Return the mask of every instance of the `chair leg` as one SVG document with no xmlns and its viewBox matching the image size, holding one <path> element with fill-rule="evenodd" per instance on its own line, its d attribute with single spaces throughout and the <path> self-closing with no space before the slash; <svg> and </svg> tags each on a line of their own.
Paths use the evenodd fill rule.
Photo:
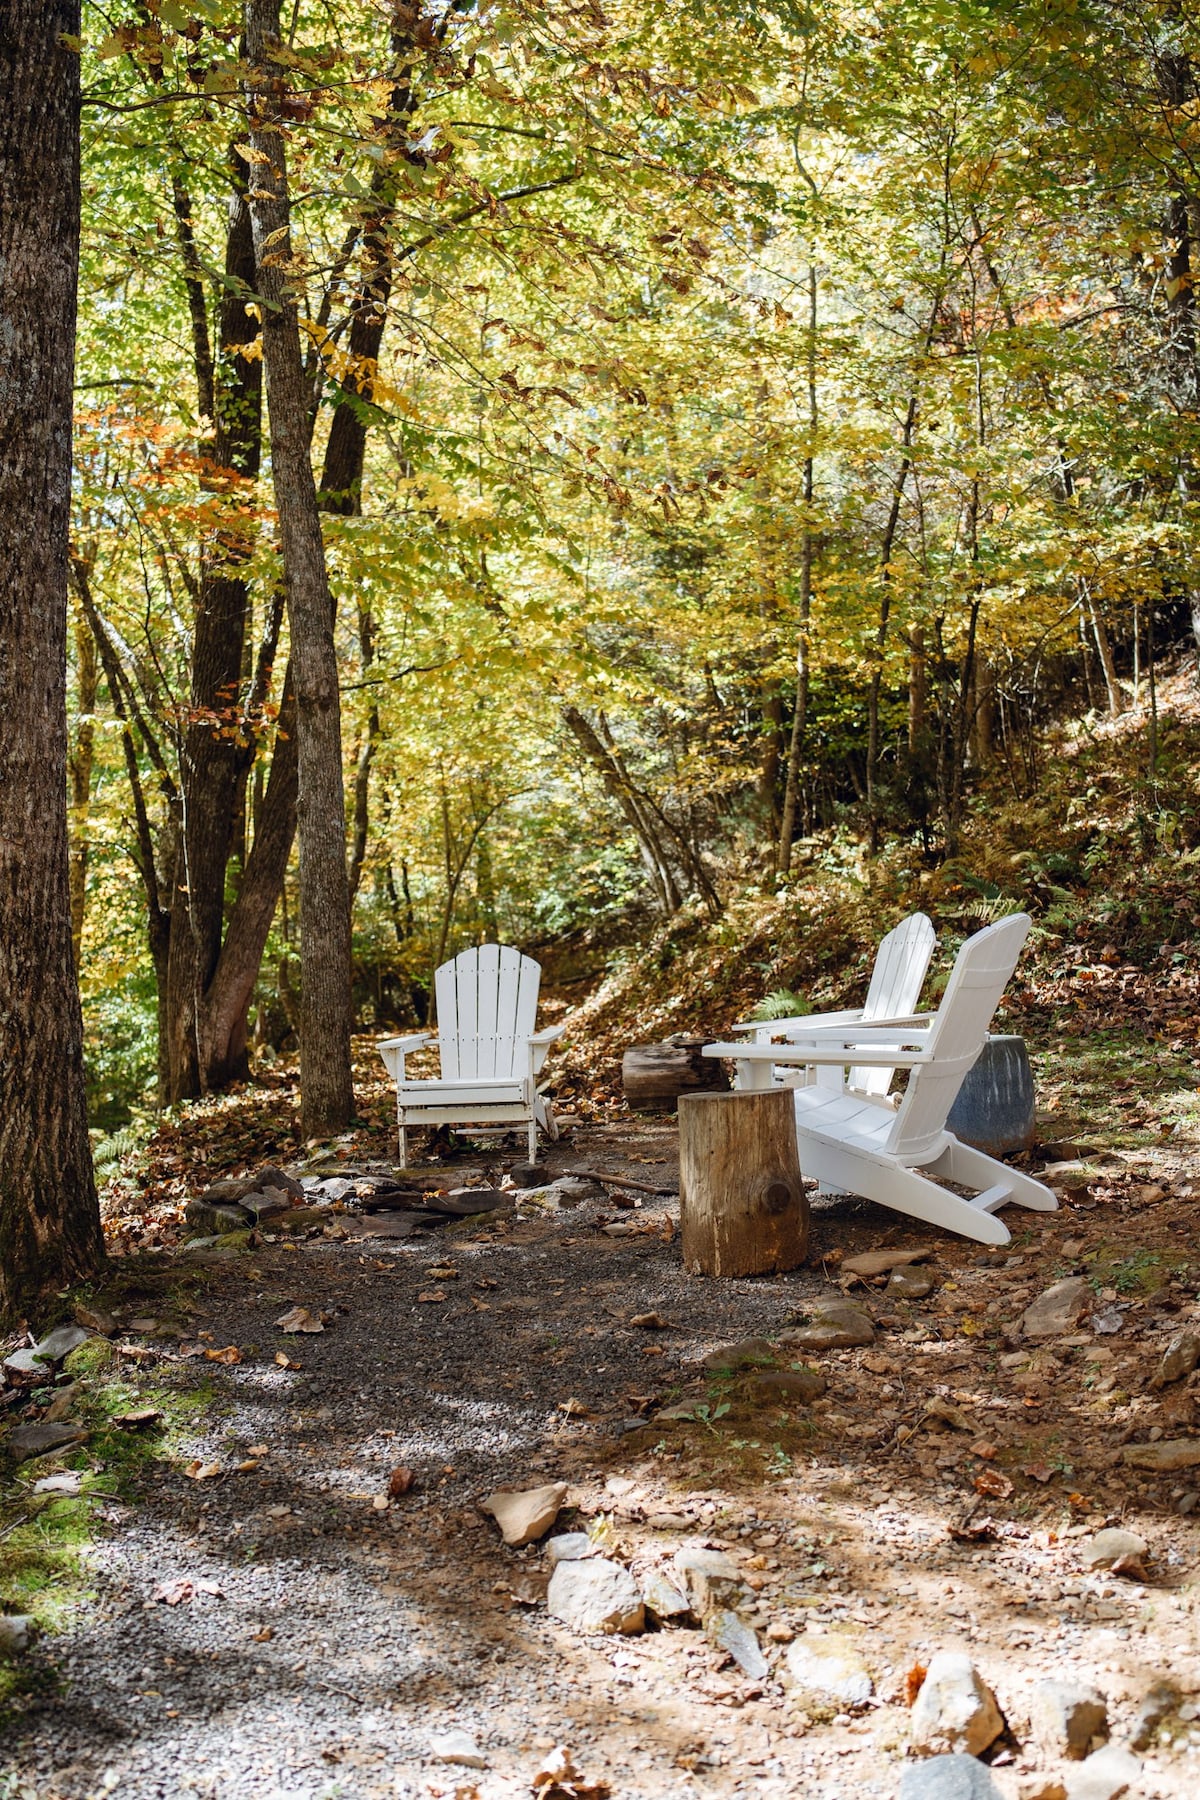
<svg viewBox="0 0 1200 1800">
<path fill-rule="evenodd" d="M 530 1164 L 537 1164 L 537 1127 L 536 1118 L 530 1117 L 528 1124 L 528 1159 Z"/>
<path fill-rule="evenodd" d="M 534 1098 L 534 1117 L 544 1134 L 552 1141 L 557 1141 L 559 1136 L 557 1121 L 549 1100 L 539 1091 Z"/>
<path fill-rule="evenodd" d="M 1011 1201 L 1033 1210 L 1052 1211 L 1059 1209 L 1057 1198 L 1048 1187 L 979 1150 L 952 1139 L 950 1145 L 929 1169 L 945 1178 L 980 1191 L 1002 1181 L 1008 1186 Z"/>
<path fill-rule="evenodd" d="M 399 1166 L 402 1170 L 408 1166 L 407 1133 L 405 1124 L 401 1115 L 398 1127 Z"/>
<path fill-rule="evenodd" d="M 823 1189 L 834 1186 L 967 1238 L 987 1244 L 1006 1245 L 1012 1236 L 1001 1220 L 931 1181 L 914 1169 L 841 1148 L 831 1153 L 827 1162 L 823 1143 L 798 1133 L 801 1165 L 807 1175 L 816 1177 Z"/>
</svg>

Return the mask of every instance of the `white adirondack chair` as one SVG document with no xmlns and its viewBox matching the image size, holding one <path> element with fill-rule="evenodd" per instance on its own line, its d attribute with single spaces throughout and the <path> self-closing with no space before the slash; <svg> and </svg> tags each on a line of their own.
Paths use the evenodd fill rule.
<svg viewBox="0 0 1200 1800">
<path fill-rule="evenodd" d="M 814 1028 L 894 1020 L 912 1021 L 936 942 L 934 927 L 927 916 L 918 912 L 903 919 L 880 943 L 864 1005 L 861 1009 L 736 1024 L 732 1030 L 753 1034 L 754 1042 L 761 1045 L 781 1036 L 790 1042 L 806 1040 Z M 889 1091 L 895 1071 L 893 1066 L 850 1066 L 844 1085 L 873 1098 L 882 1099 Z M 818 1086 L 842 1087 L 842 1070 L 830 1067 L 817 1073 Z M 776 1084 L 787 1084 L 786 1067 L 776 1066 L 774 1077 Z"/>
<path fill-rule="evenodd" d="M 1029 917 L 1017 914 L 979 932 L 962 945 L 938 1012 L 924 1026 L 816 1026 L 809 1041 L 781 1046 L 719 1044 L 705 1047 L 704 1055 L 738 1058 L 747 1064 L 748 1086 L 770 1087 L 775 1060 L 834 1066 L 903 1066 L 911 1070 L 907 1091 L 894 1111 L 862 1095 L 810 1085 L 794 1090 L 801 1168 L 827 1191 L 849 1191 L 982 1243 L 1005 1244 L 1011 1235 L 993 1212 L 1009 1200 L 1035 1210 L 1056 1211 L 1057 1197 L 1044 1185 L 973 1148 L 961 1144 L 946 1128 L 947 1117 L 963 1079 L 982 1049 L 990 1023 L 1030 927 Z M 968 1200 L 942 1187 L 930 1176 L 938 1176 L 975 1192 Z"/>
<path fill-rule="evenodd" d="M 520 1123 L 527 1124 L 529 1160 L 536 1163 L 538 1126 L 553 1139 L 558 1133 L 551 1108 L 537 1089 L 537 1079 L 551 1044 L 563 1033 L 562 1025 L 534 1031 L 541 971 L 539 964 L 511 948 L 487 944 L 461 953 L 435 971 L 435 985 L 440 1078 L 419 1080 L 405 1078 L 405 1056 L 432 1041 L 432 1032 L 420 1032 L 382 1040 L 377 1047 L 397 1087 L 399 1166 L 407 1166 L 407 1128 L 411 1125 L 469 1124 L 492 1126 Z"/>
</svg>

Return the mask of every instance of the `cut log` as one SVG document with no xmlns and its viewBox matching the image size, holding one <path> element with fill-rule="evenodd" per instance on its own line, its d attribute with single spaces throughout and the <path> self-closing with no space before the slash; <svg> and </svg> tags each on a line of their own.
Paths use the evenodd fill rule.
<svg viewBox="0 0 1200 1800">
<path fill-rule="evenodd" d="M 725 1069 L 717 1060 L 704 1058 L 701 1053 L 703 1045 L 711 1040 L 702 1036 L 649 1045 L 634 1046 L 625 1051 L 622 1063 L 622 1079 L 625 1098 L 633 1110 L 651 1112 L 674 1112 L 680 1095 L 702 1091 L 728 1091 L 729 1081 Z"/>
<path fill-rule="evenodd" d="M 809 1208 L 803 1187 L 797 1148 L 794 1102 L 790 1090 L 682 1096 L 679 1104 L 682 1259 L 687 1273 L 729 1277 L 790 1270 L 806 1260 L 809 1231 Z"/>
</svg>

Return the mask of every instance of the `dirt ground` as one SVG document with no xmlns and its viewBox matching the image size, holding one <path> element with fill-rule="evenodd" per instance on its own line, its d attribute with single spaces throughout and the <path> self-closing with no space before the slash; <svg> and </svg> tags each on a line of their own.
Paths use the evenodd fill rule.
<svg viewBox="0 0 1200 1800">
<path fill-rule="evenodd" d="M 529 1794 L 554 1745 L 574 1757 L 580 1795 L 892 1800 L 908 1753 L 910 1695 L 937 1650 L 965 1648 L 998 1699 L 1010 1730 L 989 1755 L 1001 1794 L 1056 1764 L 1029 1737 L 1029 1693 L 1040 1677 L 1079 1675 L 1106 1695 L 1113 1741 L 1127 1741 L 1140 1699 L 1159 1679 L 1179 1685 L 1185 1712 L 1145 1751 L 1138 1794 L 1188 1800 L 1200 1791 L 1200 1728 L 1185 1697 L 1199 1694 L 1200 1472 L 1154 1475 L 1126 1465 L 1126 1446 L 1195 1433 L 1195 1379 L 1149 1386 L 1169 1337 L 1200 1320 L 1200 1181 L 1188 1143 L 1052 1154 L 1059 1213 L 1006 1212 L 1013 1243 L 993 1252 L 850 1199 L 816 1204 L 810 1262 L 785 1276 L 715 1282 L 682 1275 L 675 1199 L 631 1192 L 560 1211 L 535 1207 L 402 1240 L 366 1236 L 352 1215 L 304 1241 L 259 1242 L 247 1255 L 209 1263 L 168 1250 L 124 1257 L 105 1295 L 120 1319 L 109 1364 L 74 1377 L 79 1388 L 120 1377 L 126 1405 L 178 1399 L 171 1435 L 120 1487 L 106 1471 L 103 1440 L 25 1465 L 6 1498 L 27 1533 L 35 1479 L 74 1471 L 92 1492 L 86 1604 L 35 1649 L 4 1723 L 2 1794 L 73 1800 L 95 1795 L 494 1799 Z M 688 1543 L 724 1549 L 736 1560 L 769 1674 L 752 1681 L 696 1626 L 585 1638 L 547 1615 L 544 1548 L 507 1549 L 478 1503 L 495 1488 L 568 1483 L 557 1531 L 583 1528 L 642 1579 Z M 700 1359 L 735 1340 L 774 1336 L 824 1298 L 846 1294 L 867 1307 L 875 1343 L 804 1357 L 829 1383 L 812 1405 L 779 1404 L 748 1376 L 706 1374 Z M 578 1123 L 549 1154 L 549 1174 L 584 1168 L 670 1190 L 678 1178 L 674 1120 Z M 785 1679 L 790 1642 L 851 1648 L 874 1682 L 865 1705 L 817 1704 Z M 928 1298 L 907 1300 L 841 1269 L 857 1251 L 924 1247 L 936 1282 Z M 1089 1279 L 1092 1308 L 1073 1331 L 1040 1345 L 1021 1336 L 1021 1313 L 1051 1283 L 1076 1272 Z M 1136 1530 L 1150 1545 L 1144 1579 L 1085 1573 L 1080 1549 L 1106 1524 Z M 471 1734 L 485 1768 L 437 1761 L 434 1739 L 453 1728 Z M 320 1334 L 285 1335 L 273 1323 L 296 1304 L 326 1318 Z M 455 1172 L 468 1182 L 496 1164 L 475 1156 Z M 396 1469 L 414 1473 L 412 1490 L 388 1499 Z"/>
</svg>

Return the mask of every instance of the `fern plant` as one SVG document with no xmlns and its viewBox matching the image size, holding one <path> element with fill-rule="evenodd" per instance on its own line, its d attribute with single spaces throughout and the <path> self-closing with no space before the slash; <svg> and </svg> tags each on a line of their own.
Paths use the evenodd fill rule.
<svg viewBox="0 0 1200 1800">
<path fill-rule="evenodd" d="M 812 1004 L 805 996 L 786 989 L 779 989 L 765 996 L 749 1013 L 749 1019 L 764 1022 L 795 1016 L 805 1016 L 813 1012 Z"/>
</svg>

